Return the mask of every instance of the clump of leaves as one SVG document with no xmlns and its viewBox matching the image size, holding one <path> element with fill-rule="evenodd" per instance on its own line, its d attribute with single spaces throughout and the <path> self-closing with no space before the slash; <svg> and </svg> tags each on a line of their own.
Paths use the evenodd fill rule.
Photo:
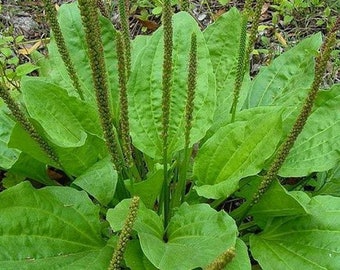
<svg viewBox="0 0 340 270">
<path fill-rule="evenodd" d="M 23 77 L 19 93 L 14 95 L 1 83 L 0 93 L 6 104 L 1 103 L 0 118 L 0 166 L 8 171 L 3 183 L 7 189 L 0 193 L 1 224 L 0 251 L 1 266 L 5 269 L 45 269 L 49 268 L 86 269 L 193 269 L 197 268 L 210 269 L 251 269 L 251 259 L 258 262 L 263 269 L 294 269 L 301 268 L 336 269 L 340 268 L 339 233 L 340 222 L 339 175 L 339 122 L 340 84 L 335 84 L 328 89 L 318 89 L 339 28 L 339 19 L 323 42 L 321 33 L 311 36 L 275 59 L 252 80 L 248 73 L 248 51 L 253 47 L 253 37 L 247 42 L 244 27 L 251 13 L 233 8 L 202 32 L 190 14 L 182 11 L 171 16 L 171 2 L 164 0 L 163 26 L 149 36 L 139 36 L 131 41 L 131 51 L 127 50 L 127 32 L 119 33 L 107 18 L 100 16 L 95 1 L 81 1 L 61 6 L 58 16 L 60 29 L 80 84 L 81 100 L 55 38 L 50 39 L 48 58 L 39 60 L 39 77 Z M 47 166 L 62 170 L 68 177 L 69 186 L 61 186 L 57 179 L 50 180 L 46 172 Z M 224 212 L 223 207 L 231 199 L 245 202 L 239 208 Z M 38 135 L 29 133 L 15 115 L 21 115 Z M 30 182 L 21 179 L 31 179 L 44 185 L 41 189 L 34 188 Z M 56 154 L 52 156 L 39 143 L 37 136 Z M 131 62 L 126 61 L 131 52 Z"/>
</svg>

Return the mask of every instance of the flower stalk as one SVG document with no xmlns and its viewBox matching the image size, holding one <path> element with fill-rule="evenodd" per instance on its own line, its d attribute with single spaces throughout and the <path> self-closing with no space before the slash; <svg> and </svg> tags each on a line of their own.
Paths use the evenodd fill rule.
<svg viewBox="0 0 340 270">
<path fill-rule="evenodd" d="M 235 119 L 237 106 L 242 85 L 244 75 L 245 63 L 246 41 L 247 32 L 246 34 L 247 27 L 247 17 L 246 13 L 243 13 L 241 19 L 241 34 L 240 39 L 238 56 L 237 69 L 236 76 L 234 84 L 234 93 L 232 106 L 230 111 L 232 116 L 231 119 L 232 123 Z"/>
<path fill-rule="evenodd" d="M 260 23 L 261 12 L 264 2 L 264 0 L 258 0 L 260 1 L 256 1 L 256 5 L 255 5 L 253 18 L 250 30 L 249 39 L 246 52 L 245 55 L 245 65 L 248 65 L 249 63 L 250 56 L 254 48 L 255 43 L 258 31 L 259 21 Z M 245 10 L 249 15 L 250 8 L 251 8 L 249 3 L 248 5 L 245 6 Z"/>
<path fill-rule="evenodd" d="M 139 206 L 139 197 L 135 196 L 134 198 L 133 196 L 131 203 L 129 207 L 129 211 L 121 232 L 119 238 L 117 245 L 112 258 L 109 265 L 108 270 L 120 270 L 121 268 L 121 263 L 123 260 L 124 253 L 128 242 L 132 232 L 133 226 L 136 220 Z"/>
<path fill-rule="evenodd" d="M 250 16 L 251 6 L 252 0 L 247 0 L 245 3 L 241 21 L 241 32 L 239 48 L 238 57 L 237 69 L 235 81 L 234 86 L 234 96 L 232 106 L 230 111 L 232 115 L 231 119 L 232 123 L 235 119 L 237 106 L 242 85 L 245 72 L 248 68 L 250 56 L 253 50 L 256 39 L 258 26 L 260 19 L 262 7 L 264 3 L 264 0 L 256 1 L 255 9 L 253 17 L 252 24 L 249 37 L 248 43 L 246 46 L 247 28 L 247 23 Z"/>
<path fill-rule="evenodd" d="M 125 160 L 126 165 L 129 167 L 133 166 L 132 149 L 131 141 L 129 133 L 130 128 L 129 127 L 128 106 L 127 87 L 126 60 L 125 56 L 126 51 L 124 49 L 123 39 L 119 31 L 117 34 L 117 45 L 118 67 L 119 86 L 120 92 L 120 108 L 119 121 L 123 152 Z"/>
<path fill-rule="evenodd" d="M 230 248 L 224 252 L 219 256 L 210 264 L 203 270 L 220 270 L 225 269 L 226 265 L 230 263 L 236 255 L 234 246 Z"/>
<path fill-rule="evenodd" d="M 185 112 L 185 138 L 184 157 L 181 165 L 179 168 L 179 178 L 175 192 L 173 200 L 173 207 L 179 206 L 184 200 L 187 169 L 190 157 L 190 135 L 192 127 L 194 104 L 195 94 L 197 82 L 197 37 L 194 32 L 191 37 L 191 46 L 189 56 L 188 78 L 187 85 L 188 85 L 187 92 L 187 96 Z"/>
<path fill-rule="evenodd" d="M 96 5 L 97 3 L 97 6 L 100 11 L 101 15 L 107 18 L 109 18 L 109 14 L 104 1 L 102 0 L 97 0 Z"/>
<path fill-rule="evenodd" d="M 189 0 L 181 0 L 180 3 L 180 7 L 181 11 L 185 11 L 189 12 L 190 2 Z"/>
<path fill-rule="evenodd" d="M 162 87 L 162 135 L 163 143 L 162 143 L 164 179 L 163 186 L 163 201 L 164 227 L 166 228 L 168 224 L 170 217 L 170 190 L 168 178 L 168 137 L 170 114 L 171 93 L 172 83 L 172 73 L 173 63 L 172 65 L 173 35 L 172 19 L 171 0 L 164 0 L 163 13 L 162 17 L 164 30 L 164 53 L 163 64 Z"/>
<path fill-rule="evenodd" d="M 85 37 L 87 45 L 91 68 L 99 115 L 107 147 L 112 160 L 119 172 L 122 170 L 122 162 L 120 146 L 117 138 L 115 129 L 113 125 L 112 116 L 110 105 L 108 83 L 106 68 L 104 60 L 104 53 L 101 35 L 98 12 L 95 0 L 79 0 L 78 2 L 84 28 L 85 32 Z"/>
<path fill-rule="evenodd" d="M 60 54 L 63 61 L 67 70 L 69 76 L 72 82 L 74 88 L 78 94 L 82 101 L 84 99 L 84 95 L 80 85 L 80 81 L 72 61 L 63 36 L 58 22 L 57 16 L 57 12 L 50 0 L 44 0 L 44 3 L 47 17 L 55 39 L 59 54 Z"/>
</svg>

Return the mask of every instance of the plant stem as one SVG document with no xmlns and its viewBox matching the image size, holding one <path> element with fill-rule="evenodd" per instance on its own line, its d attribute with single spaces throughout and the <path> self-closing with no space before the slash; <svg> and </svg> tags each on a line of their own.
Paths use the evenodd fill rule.
<svg viewBox="0 0 340 270">
<path fill-rule="evenodd" d="M 163 200 L 164 228 L 167 228 L 170 218 L 170 185 L 168 177 L 168 136 L 170 116 L 171 91 L 172 85 L 172 66 L 173 32 L 171 19 L 172 19 L 171 0 L 164 0 L 163 14 L 162 19 L 163 19 L 164 35 L 164 54 L 163 65 L 162 88 L 162 119 L 163 157 L 163 169 L 164 173 L 163 188 Z"/>
<path fill-rule="evenodd" d="M 195 94 L 197 82 L 197 37 L 194 32 L 191 37 L 191 46 L 189 56 L 189 61 L 188 74 L 187 85 L 188 83 L 185 113 L 185 138 L 184 157 L 180 164 L 179 169 L 179 176 L 173 200 L 173 207 L 178 206 L 184 201 L 185 191 L 187 176 L 188 165 L 189 165 L 191 151 L 190 150 L 190 134 L 192 127 L 194 104 Z"/>
<path fill-rule="evenodd" d="M 129 133 L 130 131 L 128 111 L 127 83 L 127 73 L 126 71 L 127 67 L 126 56 L 127 52 L 124 48 L 123 40 L 120 32 L 117 32 L 117 45 L 118 67 L 119 89 L 119 106 L 120 110 L 119 115 L 119 120 L 120 132 L 122 143 L 124 157 L 126 166 L 130 167 L 134 166 L 132 155 L 132 148 L 131 141 Z"/>
<path fill-rule="evenodd" d="M 106 144 L 113 163 L 116 167 L 118 171 L 122 171 L 123 164 L 121 156 L 119 153 L 121 153 L 119 142 L 115 133 L 115 129 L 113 126 L 112 115 L 110 106 L 108 82 L 106 68 L 104 60 L 104 51 L 101 36 L 101 30 L 99 22 L 99 17 L 95 0 L 79 0 L 78 3 L 80 10 L 85 33 L 85 37 L 87 45 L 91 67 L 93 80 L 97 103 L 97 106 Z"/>
<path fill-rule="evenodd" d="M 251 52 L 252 53 L 255 42 L 258 29 L 259 19 L 260 21 L 261 12 L 264 0 L 256 1 L 255 9 L 248 43 L 247 48 L 246 47 L 246 34 L 248 18 L 250 13 L 251 5 L 252 0 L 246 0 L 242 16 L 241 29 L 241 35 L 238 55 L 238 59 L 237 70 L 234 87 L 234 97 L 231 109 L 232 118 L 231 116 L 231 122 L 235 121 L 237 106 L 240 92 L 242 85 L 245 72 L 248 68 L 250 56 Z"/>
</svg>

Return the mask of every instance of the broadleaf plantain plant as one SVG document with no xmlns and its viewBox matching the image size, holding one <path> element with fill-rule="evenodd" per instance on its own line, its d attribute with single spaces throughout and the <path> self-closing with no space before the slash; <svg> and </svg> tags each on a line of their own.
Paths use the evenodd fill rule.
<svg viewBox="0 0 340 270">
<path fill-rule="evenodd" d="M 255 27 L 251 28 L 248 46 L 244 29 L 250 12 L 231 9 L 202 32 L 193 18 L 186 11 L 171 15 L 170 0 L 164 0 L 163 26 L 150 36 L 138 36 L 131 41 L 125 25 L 121 34 L 104 15 L 103 2 L 94 0 L 62 5 L 57 18 L 49 0 L 44 0 L 53 28 L 48 57 L 39 57 L 39 77 L 22 78 L 20 93 L 10 92 L 5 85 L 0 85 L 0 153 L 0 167 L 7 172 L 2 184 L 6 189 L 0 193 L 0 269 L 164 269 L 251 269 L 251 261 L 260 265 L 262 269 L 340 269 L 340 219 L 339 126 L 340 84 L 335 84 L 329 89 L 319 90 L 322 77 L 339 29 L 339 18 L 322 43 L 322 34 L 315 34 L 281 55 L 251 80 L 248 71 L 249 54 L 253 48 Z M 226 209 L 232 201 L 243 202 L 239 208 Z M 124 2 L 120 0 L 122 20 L 126 20 Z M 58 177 L 49 177 L 52 170 L 59 170 Z M 255 10 L 259 11 L 263 1 L 257 1 Z M 246 1 L 246 9 L 253 7 L 251 1 Z M 60 171 L 65 174 L 62 185 Z"/>
</svg>

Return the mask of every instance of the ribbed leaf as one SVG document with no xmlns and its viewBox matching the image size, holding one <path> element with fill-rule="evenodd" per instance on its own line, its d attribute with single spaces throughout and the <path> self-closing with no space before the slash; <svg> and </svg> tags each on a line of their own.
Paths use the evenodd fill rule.
<svg viewBox="0 0 340 270">
<path fill-rule="evenodd" d="M 85 96 L 85 100 L 94 103 L 95 95 L 93 88 L 92 74 L 88 57 L 86 41 L 79 10 L 76 3 L 71 3 L 73 4 L 62 5 L 59 10 L 59 23 L 76 70 Z M 116 31 L 108 18 L 100 17 L 101 29 L 101 36 L 104 48 L 105 61 L 109 80 L 109 86 L 111 90 L 114 115 L 117 115 L 118 107 L 118 79 L 117 64 L 116 43 L 115 41 Z M 53 36 L 48 48 L 49 52 L 49 63 L 51 67 L 48 74 L 41 74 L 44 76 L 48 76 L 49 80 L 65 88 L 72 95 L 76 95 L 74 88 L 65 68 L 62 60 L 59 54 L 54 40 Z"/>
<path fill-rule="evenodd" d="M 108 157 L 99 161 L 89 168 L 72 183 L 80 187 L 91 195 L 104 205 L 107 205 L 113 198 L 115 191 L 118 177 L 117 173 L 114 169 L 111 161 Z"/>
<path fill-rule="evenodd" d="M 192 269 L 206 266 L 225 250 L 235 245 L 237 230 L 234 221 L 224 212 L 217 212 L 208 205 L 204 204 L 193 205 L 191 206 L 185 203 L 178 210 L 172 218 L 169 224 L 167 232 L 167 243 L 163 239 L 163 228 L 161 218 L 151 210 L 147 209 L 143 206 L 140 207 L 134 228 L 138 233 L 142 250 L 146 256 L 157 268 L 162 270 L 173 269 L 183 270 Z M 116 208 L 109 210 L 107 217 L 113 229 L 118 231 L 122 228 L 124 217 L 126 215 L 130 200 L 125 200 L 119 204 Z"/>
<path fill-rule="evenodd" d="M 272 270 L 274 265 L 276 270 L 299 269 L 311 269 L 336 270 L 340 268 L 340 250 L 339 246 L 340 240 L 340 199 L 335 197 L 327 196 L 318 196 L 311 199 L 310 203 L 306 205 L 311 214 L 302 215 L 290 217 L 275 218 L 272 222 L 270 222 L 262 233 L 250 236 L 250 245 L 252 254 L 264 270 Z"/>
<path fill-rule="evenodd" d="M 131 52 L 132 66 L 133 66 L 138 58 L 139 53 L 142 51 L 143 51 L 144 47 L 147 46 L 148 43 L 151 37 L 148 35 L 137 35 L 132 41 L 132 48 Z"/>
<path fill-rule="evenodd" d="M 57 110 L 61 110 L 65 108 L 62 104 L 67 107 L 67 111 L 70 111 L 76 118 L 76 119 L 80 124 L 83 129 L 88 133 L 96 136 L 102 139 L 103 133 L 99 121 L 99 117 L 97 112 L 95 108 L 80 100 L 67 94 L 66 90 L 54 84 L 48 83 L 44 79 L 34 78 L 25 78 L 22 82 L 22 90 L 26 97 L 25 101 L 29 104 L 34 103 L 30 106 L 38 106 L 37 102 L 45 102 L 45 98 L 54 98 L 55 106 Z M 31 101 L 31 96 L 33 91 L 38 91 L 38 93 L 43 93 L 42 97 L 33 97 L 37 100 Z M 51 94 L 48 92 L 54 92 Z M 48 97 L 44 97 L 45 94 Z"/>
<path fill-rule="evenodd" d="M 314 58 L 319 47 L 322 41 L 320 33 L 302 41 L 293 48 L 278 57 L 267 67 L 262 68 L 260 72 L 253 81 L 252 85 L 250 89 L 247 104 L 248 108 L 264 105 L 268 105 L 287 106 L 299 104 L 298 101 L 305 97 L 308 89 L 312 82 L 314 77 Z"/>
<path fill-rule="evenodd" d="M 211 124 L 215 105 L 215 80 L 210 60 L 209 53 L 206 47 L 203 35 L 194 19 L 188 13 L 182 12 L 174 15 L 173 20 L 174 33 L 173 62 L 173 79 L 170 112 L 169 135 L 169 153 L 179 150 L 184 147 L 184 113 L 186 101 L 186 97 L 189 51 L 190 49 L 190 36 L 194 31 L 197 35 L 198 76 L 193 117 L 193 126 L 191 134 L 191 141 L 196 142 L 204 136 Z M 139 54 L 130 77 L 129 88 L 129 101 L 130 109 L 129 113 L 131 125 L 131 135 L 135 146 L 148 155 L 155 158 L 161 158 L 162 154 L 162 140 L 160 136 L 162 132 L 162 75 L 163 53 L 163 29 L 159 28 L 151 37 L 147 45 Z"/>
<path fill-rule="evenodd" d="M 105 144 L 102 140 L 95 136 L 88 135 L 85 143 L 83 146 L 75 148 L 64 148 L 56 147 L 56 151 L 65 170 L 72 175 L 77 176 L 82 174 L 90 167 L 94 164 L 101 158 L 108 155 L 107 149 Z"/>
<path fill-rule="evenodd" d="M 21 88 L 26 107 L 31 117 L 37 121 L 42 127 L 50 140 L 55 144 L 62 147 L 75 147 L 82 146 L 85 142 L 87 136 L 76 116 L 73 112 L 72 109 L 73 104 L 71 98 L 67 98 L 66 91 L 52 84 L 47 84 L 34 80 L 29 79 L 22 82 L 22 86 Z"/>
<path fill-rule="evenodd" d="M 340 84 L 336 84 L 329 90 L 320 92 L 316 102 L 315 110 L 308 119 L 305 127 L 295 143 L 293 148 L 290 152 L 288 157 L 278 173 L 282 176 L 304 176 L 313 172 L 330 170 L 340 161 L 340 117 L 339 113 L 340 101 Z"/>
<path fill-rule="evenodd" d="M 101 237 L 101 226 L 99 220 L 99 208 L 92 204 L 85 192 L 81 192 L 65 187 L 50 187 L 38 190 L 33 189 L 29 183 L 25 182 L 1 193 L 0 198 L 1 223 L 0 228 L 0 264 L 3 269 L 80 269 L 87 269 L 92 260 L 96 261 L 96 265 L 93 269 L 106 269 L 113 249 L 109 248 L 109 252 L 105 251 L 105 243 Z"/>
<path fill-rule="evenodd" d="M 230 116 L 229 111 L 230 111 L 233 98 L 233 92 L 236 74 L 241 28 L 241 18 L 240 13 L 236 8 L 232 8 L 217 19 L 216 22 L 208 26 L 204 32 L 204 36 L 208 47 L 216 78 L 217 102 L 217 106 L 215 114 L 215 120 L 225 119 Z M 244 100 L 246 97 L 248 88 L 244 87 L 240 93 L 240 100 L 239 105 L 242 105 Z M 244 84 L 248 84 L 249 79 L 249 75 L 245 73 L 245 79 Z"/>
<path fill-rule="evenodd" d="M 197 192 L 202 196 L 215 199 L 228 196 L 238 188 L 238 183 L 241 178 L 258 173 L 263 167 L 264 162 L 273 154 L 281 136 L 281 111 L 276 113 L 261 115 L 252 119 L 247 122 L 236 122 L 220 128 L 201 148 L 194 164 L 194 175 L 197 179 Z"/>
</svg>

